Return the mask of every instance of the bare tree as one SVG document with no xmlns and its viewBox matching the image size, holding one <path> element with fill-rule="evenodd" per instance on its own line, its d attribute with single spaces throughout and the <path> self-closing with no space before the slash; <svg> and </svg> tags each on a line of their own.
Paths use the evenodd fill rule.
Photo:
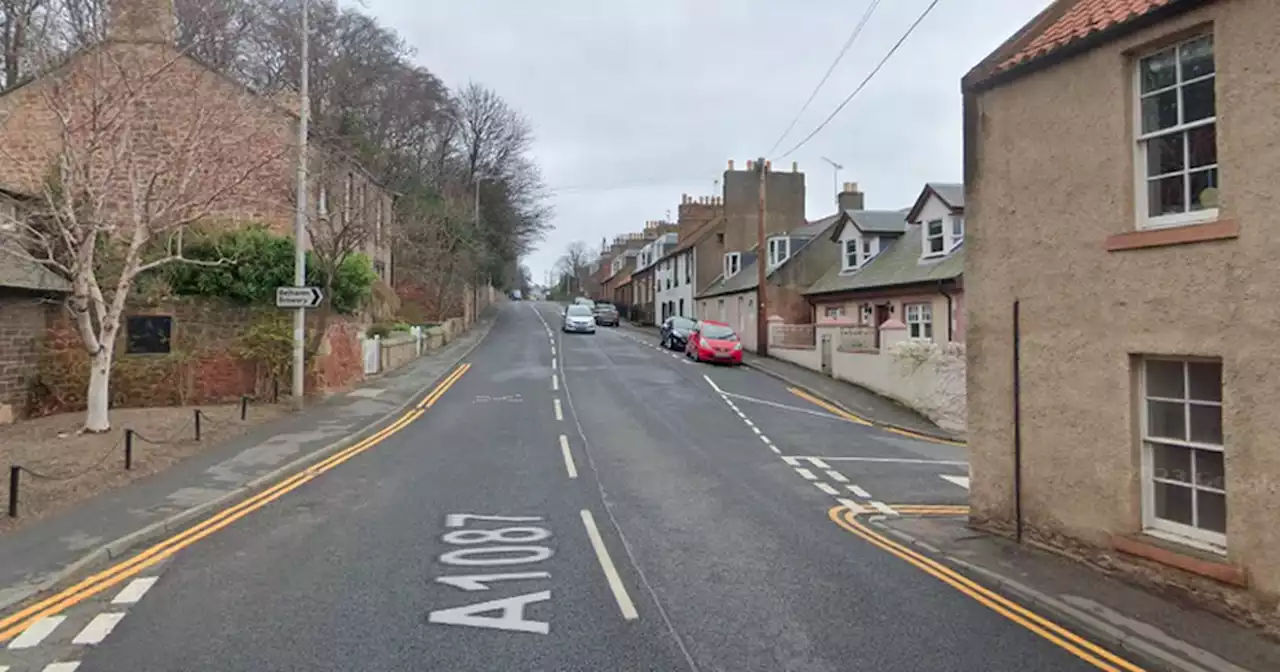
<svg viewBox="0 0 1280 672">
<path fill-rule="evenodd" d="M 569 280 L 568 292 L 581 291 L 589 266 L 595 257 L 588 245 L 581 241 L 576 241 L 569 244 L 557 264 L 558 268 L 562 275 Z"/>
<path fill-rule="evenodd" d="M 11 110 L 6 125 L 37 119 L 53 131 L 19 151 L 3 150 L 7 160 L 45 178 L 33 187 L 39 192 L 28 215 L 2 229 L 11 242 L 2 249 L 27 257 L 67 279 L 72 287 L 67 307 L 90 361 L 85 431 L 108 431 L 109 385 L 116 346 L 127 299 L 140 275 L 169 263 L 221 263 L 183 258 L 183 234 L 196 223 L 217 219 L 248 200 L 240 190 L 251 181 L 261 180 L 289 147 L 277 141 L 281 129 L 263 125 L 254 102 L 225 81 L 173 53 L 160 59 L 155 51 L 115 50 L 105 47 L 81 54 L 74 62 L 32 85 L 39 94 L 27 98 L 22 110 Z M 6 128 L 6 132 L 26 134 L 26 128 Z M 277 153 L 263 147 L 281 147 Z"/>
</svg>

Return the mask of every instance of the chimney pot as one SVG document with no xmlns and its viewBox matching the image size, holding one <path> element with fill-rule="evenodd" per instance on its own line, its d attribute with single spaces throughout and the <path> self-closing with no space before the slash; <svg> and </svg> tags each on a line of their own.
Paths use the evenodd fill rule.
<svg viewBox="0 0 1280 672">
<path fill-rule="evenodd" d="M 793 173 L 798 172 L 798 162 L 794 161 L 793 160 L 791 168 Z"/>
<path fill-rule="evenodd" d="M 750 171 L 754 169 L 754 163 L 752 160 L 748 160 L 746 164 L 746 168 L 749 172 Z"/>
<path fill-rule="evenodd" d="M 728 170 L 731 170 L 730 171 L 734 170 L 734 160 L 730 159 L 729 161 L 728 159 Z"/>
</svg>

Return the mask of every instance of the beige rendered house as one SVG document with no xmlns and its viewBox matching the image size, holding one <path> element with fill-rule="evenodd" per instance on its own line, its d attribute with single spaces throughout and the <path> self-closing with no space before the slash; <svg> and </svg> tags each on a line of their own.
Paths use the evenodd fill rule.
<svg viewBox="0 0 1280 672">
<path fill-rule="evenodd" d="M 973 523 L 1102 557 L 1226 605 L 1242 595 L 1272 620 L 1280 590 L 1280 456 L 1274 423 L 1280 390 L 1280 263 L 1280 237 L 1275 219 L 1280 161 L 1280 52 L 1276 51 L 1280 4 L 1272 0 L 1068 0 L 1055 3 L 969 73 L 964 80 L 969 419 Z"/>
</svg>

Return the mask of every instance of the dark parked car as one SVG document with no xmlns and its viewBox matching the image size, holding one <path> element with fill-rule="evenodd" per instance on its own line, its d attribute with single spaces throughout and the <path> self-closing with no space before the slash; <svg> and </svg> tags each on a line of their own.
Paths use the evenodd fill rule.
<svg viewBox="0 0 1280 672">
<path fill-rule="evenodd" d="M 684 351 L 690 333 L 694 330 L 696 323 L 690 319 L 678 316 L 671 316 L 664 321 L 660 329 L 661 343 L 663 347 L 674 350 Z"/>
<path fill-rule="evenodd" d="M 618 327 L 620 319 L 619 312 L 614 304 L 599 302 L 595 302 L 593 309 L 594 315 L 597 325 Z"/>
</svg>

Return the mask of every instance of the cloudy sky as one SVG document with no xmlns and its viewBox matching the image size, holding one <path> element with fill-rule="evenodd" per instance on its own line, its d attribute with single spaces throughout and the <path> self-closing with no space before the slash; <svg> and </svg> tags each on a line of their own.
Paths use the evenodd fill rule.
<svg viewBox="0 0 1280 672">
<path fill-rule="evenodd" d="M 1051 0 L 943 0 L 864 90 L 816 137 L 787 157 L 781 156 L 807 135 L 858 86 L 931 0 L 884 0 L 808 110 L 774 153 L 768 154 L 832 62 L 872 0 L 362 0 L 365 9 L 399 31 L 416 50 L 418 60 L 452 86 L 474 80 L 494 89 L 529 118 L 537 135 L 536 158 L 554 192 L 555 228 L 527 262 L 539 284 L 568 244 L 579 239 L 597 246 L 602 238 L 640 229 L 645 221 L 674 215 L 682 193 L 712 195 L 729 158 L 742 163 L 764 153 L 786 171 L 794 159 L 806 174 L 808 218 L 817 218 L 834 210 L 833 169 L 821 156 L 843 165 L 839 181 L 858 181 L 871 208 L 909 207 L 925 181 L 961 180 L 961 76 Z"/>
</svg>

